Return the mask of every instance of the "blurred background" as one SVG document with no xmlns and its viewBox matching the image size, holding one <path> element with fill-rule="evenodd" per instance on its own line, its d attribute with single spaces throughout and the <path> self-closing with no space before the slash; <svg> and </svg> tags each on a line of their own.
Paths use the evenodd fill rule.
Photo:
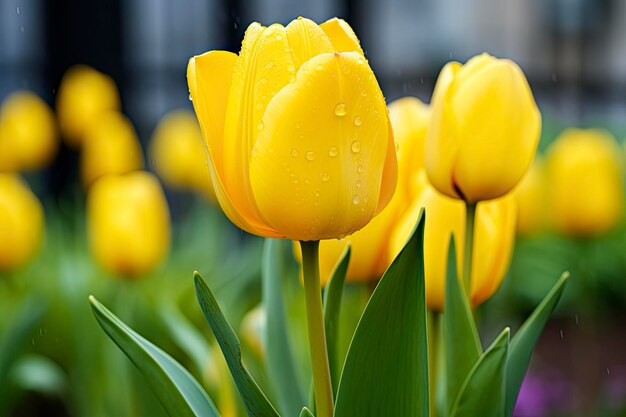
<svg viewBox="0 0 626 417">
<path fill-rule="evenodd" d="M 21 262 L 0 268 L 0 416 L 163 415 L 162 409 L 126 359 L 96 326 L 85 298 L 93 292 L 126 321 L 200 375 L 207 388 L 221 398 L 237 397 L 227 385 L 218 382 L 228 378 L 195 305 L 190 272 L 199 269 L 212 284 L 231 321 L 240 327 L 248 362 L 258 364 L 257 377 L 263 380 L 258 314 L 252 309 L 260 300 L 261 240 L 244 234 L 225 220 L 206 186 L 208 173 L 177 173 L 176 162 L 167 162 L 168 146 L 157 144 L 182 131 L 195 142 L 199 134 L 193 118 L 185 74 L 189 57 L 214 49 L 239 50 L 245 29 L 252 21 L 287 23 L 301 14 L 319 23 L 338 15 L 354 27 L 388 102 L 404 96 L 416 96 L 428 104 L 440 68 L 451 59 L 462 62 L 482 52 L 515 60 L 526 74 L 544 119 L 540 151 L 545 154 L 566 128 L 597 128 L 610 143 L 607 159 L 619 173 L 617 199 L 607 210 L 619 212 L 613 221 L 581 228 L 521 227 L 510 271 L 501 291 L 477 312 L 488 339 L 504 325 L 518 326 L 566 268 L 575 279 L 541 340 L 518 404 L 517 416 L 626 416 L 626 231 L 623 225 L 623 140 L 626 135 L 626 2 L 615 0 L 386 0 L 331 0 L 305 1 L 269 0 L 114 0 L 87 2 L 76 0 L 0 0 L 0 157 L 0 171 L 21 173 L 19 178 L 0 179 L 0 201 L 11 193 L 28 194 L 17 212 L 34 212 L 27 224 L 44 223 L 43 243 Z M 89 205 L 109 204 L 105 185 L 88 197 L 88 186 L 108 170 L 123 172 L 143 169 L 156 173 L 148 181 L 156 182 L 156 191 L 137 200 L 154 200 L 171 219 L 171 227 L 150 238 L 156 249 L 145 256 L 151 269 L 101 261 L 113 249 L 89 249 L 86 227 Z M 2 166 L 2 160 L 13 160 L 2 144 L 2 120 L 9 120 L 30 104 L 33 109 L 28 115 L 39 136 L 51 136 L 49 150 L 35 161 L 24 161 L 21 167 Z M 119 166 L 106 166 L 115 151 L 107 144 L 77 151 L 81 119 L 71 113 L 75 101 L 110 102 L 102 108 L 117 113 L 100 118 L 102 130 L 85 128 L 87 137 L 120 137 L 117 146 L 129 158 Z M 358 307 L 366 300 L 369 288 L 356 286 L 346 293 Z M 576 190 L 577 181 L 568 182 L 575 199 L 595 198 L 587 192 L 603 185 Z M 300 318 L 298 281 L 288 291 L 296 293 L 290 313 Z M 109 195 L 136 195 L 121 185 L 110 184 Z M 89 173 L 90 158 L 104 165 Z M 535 205 L 540 214 L 546 207 L 540 199 Z M 359 315 L 347 310 L 346 323 Z M 44 208 L 31 201 L 30 189 Z M 191 144 L 177 153 L 194 152 Z M 80 92 L 85 84 L 97 92 Z"/>
</svg>

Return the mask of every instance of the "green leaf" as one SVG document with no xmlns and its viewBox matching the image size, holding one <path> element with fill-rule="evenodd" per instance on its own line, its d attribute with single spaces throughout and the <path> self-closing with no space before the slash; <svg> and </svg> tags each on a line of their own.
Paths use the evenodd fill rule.
<svg viewBox="0 0 626 417">
<path fill-rule="evenodd" d="M 329 280 L 326 285 L 324 296 L 324 313 L 325 329 L 327 341 L 327 346 L 333 391 L 335 397 L 338 388 L 342 365 L 338 350 L 340 314 L 343 290 L 351 254 L 351 248 L 349 243 L 348 243 L 333 271 Z"/>
<path fill-rule="evenodd" d="M 345 363 L 338 391 L 334 417 L 375 417 L 382 416 L 425 417 L 429 416 L 429 401 L 426 315 L 424 281 L 423 250 L 424 216 L 422 210 L 415 230 L 408 242 L 381 279 L 364 310 L 352 340 Z"/>
<path fill-rule="evenodd" d="M 443 330 L 445 358 L 445 385 L 446 411 L 450 411 L 460 391 L 463 384 L 471 370 L 478 360 L 482 352 L 478 333 L 468 299 L 457 272 L 455 241 L 451 238 L 447 264 L 445 294 L 445 301 L 443 317 Z"/>
<path fill-rule="evenodd" d="M 42 393 L 51 396 L 55 395 L 61 397 L 66 391 L 68 384 L 66 373 L 58 364 L 44 356 L 31 354 L 22 356 L 14 365 L 10 373 L 10 379 L 23 390 L 27 390 Z"/>
<path fill-rule="evenodd" d="M 31 296 L 24 301 L 21 308 L 14 319 L 11 320 L 12 325 L 6 330 L 0 343 L 0 387 L 2 387 L 10 367 L 14 362 L 24 344 L 30 339 L 34 329 L 40 321 L 47 309 L 47 305 L 38 298 Z"/>
<path fill-rule="evenodd" d="M 521 384 L 528 368 L 533 350 L 549 318 L 557 304 L 563 292 L 569 277 L 569 273 L 565 272 L 546 296 L 516 333 L 512 340 L 509 352 L 506 375 L 506 416 L 511 416 L 513 412 Z"/>
<path fill-rule="evenodd" d="M 287 332 L 287 323 L 281 283 L 281 279 L 283 275 L 284 255 L 283 240 L 275 239 L 265 239 L 263 254 L 262 279 L 263 288 L 263 306 L 267 315 L 265 330 L 265 336 L 267 372 L 275 390 L 279 409 L 283 415 L 295 417 L 306 403 L 305 395 L 300 385 Z"/>
<path fill-rule="evenodd" d="M 93 297 L 89 296 L 89 300 L 95 317 L 102 328 L 143 374 L 148 385 L 171 417 L 219 417 L 217 410 L 200 385 L 182 366 L 167 354 L 135 332 Z"/>
<path fill-rule="evenodd" d="M 241 347 L 240 342 L 232 328 L 225 318 L 214 296 L 206 283 L 199 273 L 195 271 L 194 278 L 197 297 L 202 310 L 219 344 L 242 399 L 247 412 L 250 417 L 275 417 L 279 415 L 242 363 L 241 358 Z"/>
<path fill-rule="evenodd" d="M 506 359 L 508 350 L 510 330 L 506 328 L 502 332 L 485 352 L 480 357 L 466 379 L 450 413 L 450 417 L 502 417 L 504 410 Z"/>
<path fill-rule="evenodd" d="M 300 415 L 300 417 L 315 417 L 308 408 L 304 407 L 301 412 Z"/>
</svg>

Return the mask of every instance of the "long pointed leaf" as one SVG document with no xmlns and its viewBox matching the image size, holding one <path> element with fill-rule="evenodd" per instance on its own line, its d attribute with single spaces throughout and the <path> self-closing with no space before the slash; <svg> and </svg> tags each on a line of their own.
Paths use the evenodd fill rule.
<svg viewBox="0 0 626 417">
<path fill-rule="evenodd" d="M 452 237 L 448 255 L 445 292 L 445 301 L 443 319 L 443 330 L 445 358 L 445 393 L 446 411 L 450 411 L 452 406 L 460 391 L 463 384 L 471 370 L 478 360 L 482 352 L 477 329 L 469 302 L 457 273 L 456 252 L 454 239 Z"/>
<path fill-rule="evenodd" d="M 305 407 L 301 410 L 300 417 L 315 417 L 311 412 L 310 410 Z"/>
<path fill-rule="evenodd" d="M 278 417 L 279 415 L 242 363 L 240 342 L 232 328 L 225 318 L 214 296 L 206 283 L 199 273 L 195 271 L 194 278 L 197 297 L 202 310 L 219 344 L 238 389 L 247 412 L 250 417 Z"/>
<path fill-rule="evenodd" d="M 549 318 L 557 304 L 564 290 L 566 284 L 569 277 L 569 273 L 565 272 L 539 305 L 535 309 L 531 315 L 520 328 L 513 337 L 509 351 L 506 380 L 506 416 L 511 417 L 513 412 L 521 384 L 529 365 L 533 350 Z"/>
<path fill-rule="evenodd" d="M 265 336 L 267 371 L 276 393 L 279 410 L 286 416 L 296 416 L 306 403 L 304 393 L 300 385 L 287 332 L 287 323 L 281 285 L 281 279 L 283 275 L 284 251 L 282 245 L 283 241 L 278 239 L 266 239 L 264 245 L 262 274 L 263 304 L 267 317 L 265 329 Z"/>
<path fill-rule="evenodd" d="M 167 354 L 135 332 L 93 297 L 89 296 L 89 300 L 95 317 L 102 328 L 143 374 L 148 385 L 171 417 L 219 417 L 217 410 L 205 392 L 195 379 L 177 362 Z"/>
<path fill-rule="evenodd" d="M 481 356 L 471 371 L 463 385 L 460 392 L 450 413 L 450 417 L 502 417 L 504 410 L 506 359 L 508 350 L 510 330 L 507 327 Z"/>
<path fill-rule="evenodd" d="M 424 216 L 422 212 L 411 238 L 386 272 L 373 293 L 362 315 L 352 340 L 342 373 L 334 417 L 376 417 L 380 416 L 427 417 L 429 413 L 429 402 L 427 354 L 427 332 L 424 281 L 423 250 Z"/>
<path fill-rule="evenodd" d="M 330 370 L 333 389 L 333 394 L 336 396 L 338 386 L 341 373 L 341 359 L 338 352 L 340 312 L 344 285 L 351 254 L 351 248 L 349 243 L 345 249 L 336 265 L 326 286 L 324 296 L 324 317 Z"/>
</svg>

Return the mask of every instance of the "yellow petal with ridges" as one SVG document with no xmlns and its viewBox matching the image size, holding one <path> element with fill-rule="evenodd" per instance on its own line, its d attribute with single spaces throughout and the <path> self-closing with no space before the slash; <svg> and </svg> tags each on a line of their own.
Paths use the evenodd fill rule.
<svg viewBox="0 0 626 417">
<path fill-rule="evenodd" d="M 294 83 L 286 86 L 272 99 L 263 118 L 264 128 L 259 134 L 250 163 L 250 179 L 257 205 L 270 226 L 294 240 L 320 240 L 350 234 L 362 228 L 373 217 L 378 205 L 385 161 L 389 147 L 387 114 L 384 99 L 371 70 L 360 54 L 354 52 L 317 55 L 300 68 Z"/>
<path fill-rule="evenodd" d="M 380 191 L 378 202 L 376 209 L 375 215 L 378 215 L 390 202 L 396 190 L 398 178 L 398 165 L 396 149 L 392 125 L 387 111 L 387 124 L 388 128 L 387 141 L 387 148 L 384 165 Z"/>
<path fill-rule="evenodd" d="M 265 227 L 263 223 L 255 220 L 254 213 L 248 213 L 245 207 L 236 206 L 230 194 L 239 190 L 226 189 L 224 180 L 225 170 L 223 165 L 224 143 L 224 127 L 226 111 L 226 106 L 231 86 L 231 80 L 234 66 L 238 55 L 224 51 L 211 51 L 193 58 L 189 62 L 187 77 L 193 103 L 208 151 L 210 173 L 216 196 L 224 212 L 231 221 L 245 231 L 256 234 L 261 232 L 279 237 L 276 233 Z"/>
<path fill-rule="evenodd" d="M 300 17 L 292 21 L 286 28 L 287 37 L 294 65 L 293 70 L 297 71 L 303 63 L 307 61 L 313 57 L 322 53 L 334 52 L 333 46 L 329 38 L 324 32 L 316 23 L 309 19 Z"/>
<path fill-rule="evenodd" d="M 266 107 L 273 96 L 294 78 L 293 63 L 289 49 L 285 28 L 277 24 L 264 28 L 257 24 L 252 24 L 246 32 L 241 51 L 233 70 L 232 83 L 227 108 L 224 135 L 224 146 L 222 158 L 229 163 L 224 168 L 224 186 L 228 189 L 234 205 L 241 212 L 245 212 L 246 219 L 258 230 L 257 234 L 267 237 L 275 237 L 279 236 L 267 223 L 256 206 L 250 185 L 249 170 L 249 162 L 256 137 L 265 128 L 262 119 Z"/>
<path fill-rule="evenodd" d="M 358 38 L 353 30 L 347 22 L 342 19 L 336 18 L 332 18 L 320 25 L 320 26 L 330 39 L 336 52 L 357 52 L 364 56 L 364 53 L 362 49 Z"/>
</svg>

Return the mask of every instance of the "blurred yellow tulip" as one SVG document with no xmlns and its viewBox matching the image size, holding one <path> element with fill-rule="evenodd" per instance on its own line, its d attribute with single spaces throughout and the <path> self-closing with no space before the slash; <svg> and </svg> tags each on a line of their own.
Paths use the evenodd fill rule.
<svg viewBox="0 0 626 417">
<path fill-rule="evenodd" d="M 546 166 L 549 183 L 551 221 L 556 231 L 573 236 L 588 236 L 605 232 L 615 227 L 622 219 L 624 204 L 623 163 L 621 150 L 610 133 L 597 129 L 567 129 L 550 147 L 546 156 Z"/>
<path fill-rule="evenodd" d="M 0 152 L 7 151 L 13 159 L 12 165 L 15 170 L 24 171 L 38 170 L 48 165 L 54 157 L 58 148 L 58 141 L 54 115 L 48 105 L 39 97 L 33 93 L 25 91 L 18 91 L 10 96 L 4 101 L 0 110 L 0 142 L 6 142 L 0 145 Z"/>
<path fill-rule="evenodd" d="M 470 204 L 503 196 L 515 187 L 530 165 L 537 147 L 541 126 L 541 117 L 528 84 L 520 68 L 512 61 L 483 54 L 470 59 L 465 65 L 455 62 L 448 63 L 439 74 L 432 101 L 433 112 L 426 140 L 426 168 L 430 181 L 437 190 L 451 197 L 463 199 Z"/>
<path fill-rule="evenodd" d="M 430 112 L 429 107 L 416 98 L 408 97 L 394 101 L 388 105 L 390 118 L 394 131 L 394 137 L 396 142 L 398 162 L 398 182 L 395 194 L 386 208 L 361 230 L 342 240 L 325 240 L 320 243 L 320 272 L 322 286 L 327 281 L 344 249 L 348 242 L 352 245 L 351 258 L 346 279 L 351 282 L 375 280 L 380 278 L 391 262 L 389 243 L 394 224 L 407 208 L 415 191 L 411 185 L 416 170 L 423 169 L 423 154 L 424 140 Z"/>
<path fill-rule="evenodd" d="M 166 185 L 176 189 L 189 189 L 198 191 L 214 200 L 214 195 L 209 170 L 207 166 L 207 156 L 203 141 L 202 134 L 196 118 L 193 113 L 185 110 L 178 110 L 170 113 L 162 118 L 152 136 L 150 148 L 151 159 L 157 172 Z"/>
<path fill-rule="evenodd" d="M 517 213 L 517 232 L 521 235 L 531 235 L 541 230 L 545 226 L 546 210 L 547 212 L 546 202 L 547 200 L 544 168 L 542 160 L 536 157 L 534 162 L 513 192 L 518 206 Z"/>
<path fill-rule="evenodd" d="M 89 124 L 103 112 L 111 110 L 120 110 L 120 98 L 116 85 L 112 78 L 88 66 L 82 65 L 76 65 L 67 70 L 59 87 L 56 106 L 61 130 L 64 138 L 69 146 L 80 147 L 84 140 L 84 135 Z"/>
<path fill-rule="evenodd" d="M 0 271 L 13 269 L 22 265 L 34 255 L 41 242 L 44 229 L 44 213 L 40 202 L 24 181 L 14 174 L 0 173 Z"/>
<path fill-rule="evenodd" d="M 393 194 L 397 176 L 396 155 L 384 98 L 373 73 L 364 57 L 357 38 L 346 22 L 334 18 L 319 26 L 310 20 L 298 18 L 285 27 L 276 23 L 266 28 L 255 22 L 247 28 L 239 56 L 223 51 L 211 51 L 190 60 L 187 74 L 191 95 L 209 153 L 209 166 L 216 195 L 223 210 L 233 223 L 252 234 L 306 241 L 344 237 L 358 231 L 386 206 Z"/>
<path fill-rule="evenodd" d="M 427 304 L 430 309 L 439 311 L 443 309 L 445 297 L 445 278 L 448 247 L 451 237 L 454 237 L 457 261 L 457 270 L 460 277 L 463 265 L 465 230 L 466 225 L 465 212 L 465 204 L 461 201 L 446 196 L 440 193 L 429 184 L 426 174 L 423 170 L 414 184 L 418 187 L 418 196 L 397 225 L 391 239 L 391 258 L 395 257 L 403 247 L 415 224 L 421 209 L 425 208 L 426 220 L 424 242 L 424 252 L 426 296 Z M 514 245 L 516 218 L 516 204 L 512 194 L 497 199 L 481 202 L 477 205 L 473 244 L 475 256 L 472 261 L 470 298 L 473 306 L 477 306 L 492 296 L 500 286 L 508 269 Z"/>
<path fill-rule="evenodd" d="M 87 128 L 84 135 L 85 139 L 80 157 L 81 178 L 84 185 L 88 186 L 101 177 L 108 174 L 120 174 L 143 169 L 143 156 L 140 143 L 132 123 L 121 113 L 111 111 L 100 114 L 97 120 Z"/>
<path fill-rule="evenodd" d="M 170 221 L 168 205 L 158 180 L 151 174 L 141 171 L 120 175 L 108 175 L 95 182 L 88 193 L 87 210 L 90 245 L 95 258 L 106 270 L 123 277 L 134 277 L 150 271 L 167 255 L 170 243 Z"/>
</svg>

